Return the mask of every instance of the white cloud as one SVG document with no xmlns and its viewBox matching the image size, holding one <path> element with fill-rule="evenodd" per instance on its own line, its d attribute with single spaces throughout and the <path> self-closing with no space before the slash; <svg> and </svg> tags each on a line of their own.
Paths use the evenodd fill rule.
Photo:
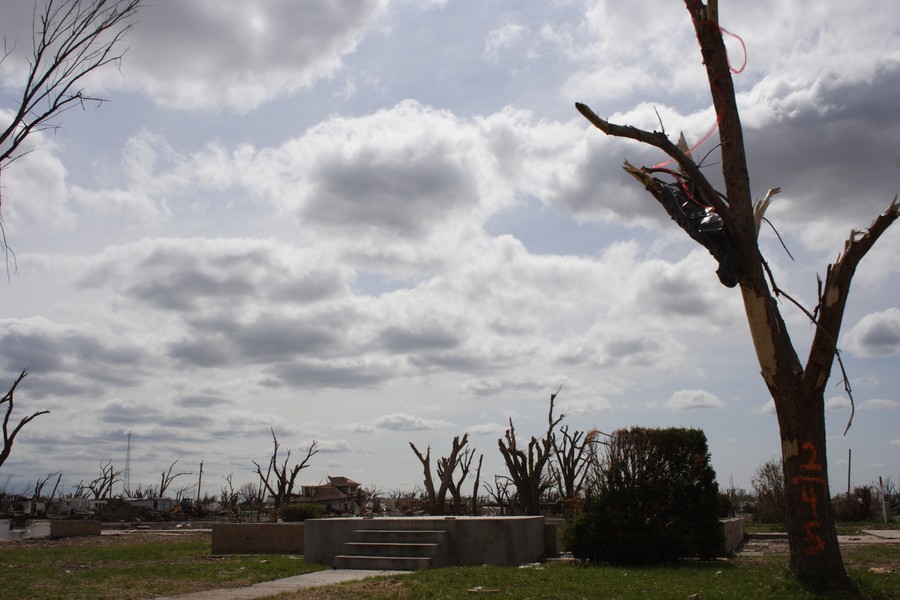
<svg viewBox="0 0 900 600">
<path fill-rule="evenodd" d="M 23 226 L 30 224 L 39 224 L 52 230 L 69 230 L 76 224 L 76 216 L 69 205 L 69 189 L 66 182 L 68 174 L 60 155 L 61 147 L 39 131 L 30 136 L 20 151 L 23 155 L 13 162 L 4 163 L 0 191 L 4 227 L 14 240 L 13 234 Z M 0 106 L 0 127 L 5 128 L 11 114 Z"/>
<path fill-rule="evenodd" d="M 845 396 L 836 396 L 830 398 L 826 400 L 825 405 L 826 410 L 836 410 L 849 409 L 851 405 L 849 398 Z"/>
<path fill-rule="evenodd" d="M 194 110 L 226 108 L 245 113 L 278 96 L 286 95 L 333 75 L 341 66 L 343 57 L 354 51 L 362 38 L 387 6 L 387 0 L 278 0 L 262 3 L 250 3 L 243 0 L 199 0 L 171 3 L 161 6 L 146 5 L 139 13 L 140 24 L 127 39 L 129 49 L 122 68 L 128 76 L 123 79 L 116 73 L 105 73 L 105 85 L 140 89 L 163 107 Z"/>
<path fill-rule="evenodd" d="M 662 403 L 662 407 L 668 410 L 675 411 L 683 411 L 724 408 L 725 404 L 720 398 L 706 391 L 694 389 L 695 390 L 680 390 L 674 393 L 669 399 Z M 655 404 L 651 403 L 651 407 Z"/>
<path fill-rule="evenodd" d="M 559 410 L 568 417 L 597 415 L 610 413 L 613 407 L 611 402 L 605 398 L 593 398 L 591 399 L 566 401 L 559 404 Z"/>
<path fill-rule="evenodd" d="M 508 427 L 508 425 L 506 425 L 495 423 L 484 423 L 466 428 L 466 431 L 472 435 L 495 436 L 499 435 L 502 436 Z"/>
<path fill-rule="evenodd" d="M 316 440 L 316 449 L 323 454 L 329 454 L 352 453 L 356 451 L 351 444 L 345 440 L 334 440 L 324 439 L 322 440 Z M 305 449 L 311 445 L 312 441 L 311 440 L 300 445 L 304 448 L 304 452 L 300 457 L 305 456 Z"/>
<path fill-rule="evenodd" d="M 438 429 L 450 426 L 451 423 L 439 420 L 430 420 L 403 413 L 394 413 L 377 418 L 374 422 L 375 426 L 381 429 L 396 431 L 414 431 Z"/>
<path fill-rule="evenodd" d="M 485 42 L 483 54 L 487 58 L 491 60 L 497 60 L 501 52 L 513 46 L 521 40 L 529 31 L 528 27 L 523 25 L 512 23 L 508 23 L 497 29 L 490 31 Z"/>
<path fill-rule="evenodd" d="M 900 353 L 900 308 L 893 307 L 884 311 L 868 314 L 852 327 L 843 339 L 847 347 L 860 356 L 890 356 Z"/>
<path fill-rule="evenodd" d="M 859 405 L 859 410 L 891 410 L 900 409 L 900 401 L 896 400 L 874 398 L 876 399 L 871 399 L 864 402 Z"/>
</svg>

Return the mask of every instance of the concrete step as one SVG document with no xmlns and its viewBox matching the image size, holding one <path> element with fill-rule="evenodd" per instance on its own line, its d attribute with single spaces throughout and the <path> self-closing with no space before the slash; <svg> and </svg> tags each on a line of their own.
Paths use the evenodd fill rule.
<svg viewBox="0 0 900 600">
<path fill-rule="evenodd" d="M 354 530 L 353 540 L 359 542 L 400 543 L 446 543 L 449 539 L 449 533 L 445 530 L 429 530 L 367 529 Z"/>
<path fill-rule="evenodd" d="M 337 568 L 403 570 L 414 570 L 443 565 L 448 562 L 449 545 L 449 533 L 444 530 L 425 530 L 361 529 L 353 531 L 353 540 L 345 543 L 343 554 L 335 557 L 333 565 Z"/>
<path fill-rule="evenodd" d="M 436 543 L 391 543 L 369 542 L 348 542 L 344 544 L 344 551 L 345 555 L 356 556 L 375 556 L 398 557 L 432 557 L 437 555 L 440 551 L 440 544 Z"/>
<path fill-rule="evenodd" d="M 333 565 L 335 569 L 374 570 L 385 570 L 412 571 L 432 567 L 432 559 L 428 557 L 403 557 L 381 556 L 360 556 L 338 555 L 335 556 Z"/>
</svg>

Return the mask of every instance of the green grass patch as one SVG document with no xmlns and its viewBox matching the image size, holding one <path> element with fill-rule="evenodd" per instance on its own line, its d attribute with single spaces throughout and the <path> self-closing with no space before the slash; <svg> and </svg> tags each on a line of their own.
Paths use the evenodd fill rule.
<svg viewBox="0 0 900 600">
<path fill-rule="evenodd" d="M 266 555 L 212 557 L 210 540 L 194 539 L 170 539 L 108 545 L 81 544 L 72 546 L 5 544 L 0 547 L 0 598 L 27 598 L 35 600 L 68 599 L 131 599 L 180 594 L 209 589 L 244 586 L 322 569 L 322 565 L 306 565 L 300 556 Z"/>
<path fill-rule="evenodd" d="M 725 561 L 701 562 L 686 561 L 672 566 L 637 568 L 551 563 L 523 568 L 487 566 L 430 569 L 399 577 L 362 581 L 286 594 L 278 598 L 330 600 L 340 598 L 446 599 L 479 597 L 529 599 L 685 599 L 811 600 L 840 598 L 833 594 L 817 594 L 804 589 L 787 571 L 788 556 L 782 555 L 744 556 Z M 103 543 L 44 543 L 37 545 L 14 543 L 0 545 L 0 598 L 59 599 L 132 599 L 181 594 L 209 589 L 245 586 L 321 569 L 326 567 L 305 564 L 300 556 L 268 555 L 212 557 L 209 537 L 189 536 L 185 538 L 156 538 L 150 541 Z M 850 545 L 842 548 L 845 563 L 863 598 L 871 600 L 897 600 L 900 596 L 900 544 Z"/>
<path fill-rule="evenodd" d="M 788 573 L 783 560 L 746 566 L 715 564 L 687 564 L 665 567 L 623 569 L 618 567 L 552 564 L 540 569 L 514 569 L 495 567 L 478 567 L 424 571 L 404 580 L 407 598 L 471 598 L 474 590 L 495 590 L 494 596 L 524 599 L 572 599 L 576 598 L 684 600 L 688 598 L 761 600 L 784 599 L 844 598 L 838 595 L 818 594 L 807 591 Z M 886 600 L 900 598 L 900 585 L 891 585 L 890 575 L 865 574 L 855 579 L 867 597 Z"/>
<path fill-rule="evenodd" d="M 583 566 L 572 563 L 553 563 L 523 568 L 490 566 L 458 567 L 424 570 L 400 577 L 390 577 L 286 594 L 284 600 L 372 598 L 412 600 L 424 599 L 501 598 L 554 600 L 595 599 L 702 600 L 826 600 L 847 598 L 834 593 L 817 593 L 803 588 L 787 569 L 787 556 L 771 555 L 703 563 L 687 561 L 672 566 L 637 568 L 605 566 Z M 844 551 L 848 568 L 863 598 L 870 600 L 895 600 L 900 598 L 900 580 L 896 569 L 900 568 L 900 545 L 887 545 L 849 548 Z"/>
</svg>

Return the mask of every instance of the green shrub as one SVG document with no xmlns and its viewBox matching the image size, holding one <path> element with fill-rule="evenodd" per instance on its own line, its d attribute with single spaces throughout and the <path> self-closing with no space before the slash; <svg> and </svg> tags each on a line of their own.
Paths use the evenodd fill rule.
<svg viewBox="0 0 900 600">
<path fill-rule="evenodd" d="M 319 518 L 325 515 L 325 509 L 321 506 L 309 503 L 296 503 L 285 505 L 281 507 L 279 515 L 282 521 L 289 522 L 301 522 L 307 519 Z"/>
<path fill-rule="evenodd" d="M 702 431 L 694 429 L 655 429 L 634 428 L 614 432 L 609 441 L 596 489 L 588 494 L 582 515 L 573 519 L 566 531 L 566 543 L 576 557 L 592 561 L 619 564 L 651 564 L 671 561 L 682 557 L 695 556 L 706 559 L 715 556 L 722 544 L 722 529 L 717 517 L 718 489 L 710 462 L 706 438 Z"/>
</svg>

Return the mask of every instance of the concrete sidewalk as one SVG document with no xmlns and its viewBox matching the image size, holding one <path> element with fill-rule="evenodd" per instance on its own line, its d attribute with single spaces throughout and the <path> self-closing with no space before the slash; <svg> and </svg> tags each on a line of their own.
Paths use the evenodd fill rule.
<svg viewBox="0 0 900 600">
<path fill-rule="evenodd" d="M 354 581 L 377 576 L 407 574 L 411 571 L 336 570 L 331 569 L 289 577 L 269 582 L 259 583 L 249 587 L 209 590 L 176 596 L 159 597 L 154 600 L 239 600 L 260 598 L 305 588 L 331 585 L 349 581 Z"/>
</svg>

